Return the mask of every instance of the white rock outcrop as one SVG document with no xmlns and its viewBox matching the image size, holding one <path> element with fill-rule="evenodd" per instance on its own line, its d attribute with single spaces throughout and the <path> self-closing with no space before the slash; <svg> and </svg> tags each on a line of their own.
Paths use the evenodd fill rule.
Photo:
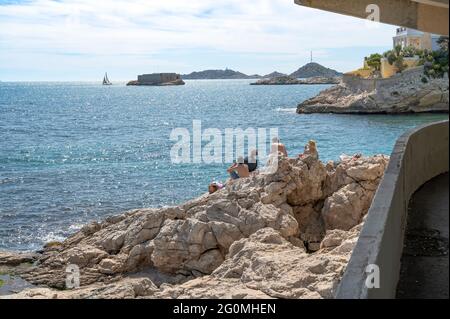
<svg viewBox="0 0 450 319">
<path fill-rule="evenodd" d="M 422 67 L 405 71 L 389 79 L 360 79 L 356 77 L 344 76 L 344 81 L 338 85 L 334 86 L 319 93 L 320 94 L 299 104 L 297 108 L 297 113 L 408 113 L 437 112 L 449 113 L 449 88 L 448 73 L 442 78 L 428 79 L 426 83 L 421 81 L 424 76 Z"/>
</svg>

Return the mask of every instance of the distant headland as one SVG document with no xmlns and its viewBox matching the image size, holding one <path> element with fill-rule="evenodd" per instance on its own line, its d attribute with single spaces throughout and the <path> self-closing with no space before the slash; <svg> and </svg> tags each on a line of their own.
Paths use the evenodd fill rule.
<svg viewBox="0 0 450 319">
<path fill-rule="evenodd" d="M 137 80 L 132 80 L 127 83 L 128 86 L 162 86 L 183 85 L 186 83 L 182 80 L 206 80 L 247 79 L 257 79 L 262 80 L 256 83 L 259 84 L 318 84 L 331 83 L 335 84 L 339 81 L 335 78 L 342 76 L 342 73 L 323 66 L 317 63 L 311 62 L 301 67 L 297 70 L 289 75 L 275 71 L 269 74 L 263 76 L 256 74 L 250 75 L 227 68 L 223 70 L 217 69 L 203 70 L 181 75 L 176 73 L 157 73 L 138 75 Z M 305 81 L 298 81 L 299 78 L 305 79 L 314 78 L 313 83 L 305 83 Z"/>
<path fill-rule="evenodd" d="M 232 70 L 228 68 L 224 70 L 208 70 L 193 72 L 188 74 L 184 74 L 180 77 L 187 80 L 210 79 L 268 79 L 287 76 L 287 74 L 282 73 L 275 71 L 269 74 L 263 76 L 256 74 L 252 75 L 248 75 L 244 73 L 237 71 Z M 301 67 L 297 70 L 289 75 L 291 77 L 295 79 L 300 78 L 322 77 L 325 78 L 333 78 L 342 76 L 342 73 L 332 69 L 323 66 L 315 62 L 311 62 Z"/>
<path fill-rule="evenodd" d="M 261 76 L 256 74 L 257 75 L 247 75 L 241 72 L 228 69 L 223 70 L 206 70 L 182 75 L 183 79 L 191 80 L 204 79 L 254 79 L 261 78 Z"/>
<path fill-rule="evenodd" d="M 290 73 L 290 77 L 296 78 L 300 78 L 323 77 L 329 77 L 327 78 L 339 77 L 343 75 L 343 74 L 335 70 L 328 68 L 325 67 L 319 64 L 314 62 L 311 62 L 301 67 L 296 71 L 291 74 Z"/>
<path fill-rule="evenodd" d="M 307 85 L 328 84 L 339 84 L 341 80 L 341 77 L 311 77 L 303 79 L 299 79 L 288 76 L 277 76 L 279 77 L 267 78 L 261 79 L 254 83 L 251 83 L 251 85 Z"/>
</svg>

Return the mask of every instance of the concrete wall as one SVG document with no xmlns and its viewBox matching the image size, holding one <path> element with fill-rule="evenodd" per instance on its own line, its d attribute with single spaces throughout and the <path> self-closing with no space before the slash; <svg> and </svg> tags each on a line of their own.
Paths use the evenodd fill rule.
<svg viewBox="0 0 450 319">
<path fill-rule="evenodd" d="M 355 92 L 360 91 L 370 91 L 368 92 L 375 90 L 376 88 L 377 79 L 366 79 L 350 74 L 344 74 L 342 78 L 342 82 L 353 91 Z"/>
<path fill-rule="evenodd" d="M 431 1 L 425 0 L 364 0 L 293 0 L 296 4 L 304 6 L 357 17 L 363 19 L 367 19 L 369 15 L 367 11 L 369 5 L 377 5 L 380 13 L 380 22 L 414 29 L 437 34 L 445 35 L 449 34 L 448 26 L 449 22 L 449 9 L 448 0 L 435 0 Z"/>
<path fill-rule="evenodd" d="M 397 84 L 401 82 L 402 83 L 407 83 L 411 84 L 421 82 L 421 80 L 424 75 L 424 70 L 423 66 L 418 66 L 420 67 L 415 67 L 405 70 L 401 73 L 396 74 L 390 78 L 380 79 L 376 80 L 376 86 L 377 90 L 384 90 L 391 89 L 392 86 Z"/>
<path fill-rule="evenodd" d="M 386 58 L 382 58 L 381 61 L 381 65 L 380 69 L 382 77 L 385 78 L 389 78 L 397 74 L 398 70 L 398 68 L 394 65 L 389 64 L 388 60 Z M 421 60 L 417 57 L 413 57 L 415 58 L 404 58 L 404 63 L 407 67 L 408 69 L 411 68 L 417 67 L 420 61 Z"/>
<path fill-rule="evenodd" d="M 380 79 L 366 79 L 355 76 L 351 74 L 344 74 L 342 80 L 343 83 L 350 89 L 355 92 L 362 91 L 372 91 L 376 89 L 381 90 L 387 89 L 400 81 L 405 82 L 403 83 L 420 81 L 423 75 L 423 67 L 416 67 L 405 70 L 401 73 L 393 75 L 392 77 Z"/>
<path fill-rule="evenodd" d="M 399 279 L 400 263 L 403 248 L 404 234 L 406 228 L 407 212 L 410 199 L 417 189 L 426 182 L 439 175 L 449 171 L 449 121 L 443 121 L 420 127 L 405 134 L 398 140 L 393 151 L 389 165 L 375 196 L 360 236 L 337 292 L 337 299 L 360 299 L 395 298 L 397 284 Z M 367 288 L 365 282 L 367 278 L 366 267 L 371 264 L 379 265 L 380 271 L 380 288 Z"/>
<path fill-rule="evenodd" d="M 345 73 L 347 75 L 356 76 L 364 79 L 365 78 L 369 78 L 373 73 L 372 69 L 371 69 L 367 66 L 364 67 L 364 68 L 349 72 Z"/>
</svg>

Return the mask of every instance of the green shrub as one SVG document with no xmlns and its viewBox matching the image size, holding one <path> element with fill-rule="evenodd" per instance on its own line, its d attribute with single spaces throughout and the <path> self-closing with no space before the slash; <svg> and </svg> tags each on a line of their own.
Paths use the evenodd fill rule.
<svg viewBox="0 0 450 319">
<path fill-rule="evenodd" d="M 403 57 L 407 57 L 411 58 L 417 56 L 421 56 L 423 53 L 423 51 L 415 48 L 413 47 L 406 47 L 402 49 L 400 53 Z"/>
<path fill-rule="evenodd" d="M 447 47 L 443 46 L 440 50 L 429 53 L 424 64 L 424 72 L 427 77 L 438 78 L 443 78 L 449 69 L 448 44 Z"/>
<path fill-rule="evenodd" d="M 389 64 L 397 67 L 399 73 L 403 72 L 408 67 L 404 62 L 404 58 L 419 56 L 419 60 L 418 65 L 424 65 L 424 75 L 428 78 L 443 78 L 447 72 L 448 75 L 449 68 L 448 61 L 449 61 L 448 50 L 448 45 L 449 37 L 441 37 L 438 41 L 440 49 L 436 51 L 420 50 L 413 47 L 408 47 L 402 48 L 401 46 L 397 46 L 392 50 L 384 52 L 383 55 L 377 54 L 372 54 L 368 57 L 365 58 L 368 66 L 376 70 L 380 70 L 381 60 L 382 56 L 387 59 Z M 422 82 L 426 83 L 424 78 L 422 78 Z"/>
<path fill-rule="evenodd" d="M 377 71 L 380 71 L 381 65 L 381 60 L 383 56 L 381 54 L 375 53 L 376 54 L 371 54 L 371 55 L 365 58 L 367 65 L 373 69 Z"/>
</svg>

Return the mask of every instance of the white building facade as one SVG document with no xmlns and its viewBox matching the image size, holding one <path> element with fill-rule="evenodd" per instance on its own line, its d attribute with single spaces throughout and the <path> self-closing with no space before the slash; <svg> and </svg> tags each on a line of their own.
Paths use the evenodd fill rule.
<svg viewBox="0 0 450 319">
<path fill-rule="evenodd" d="M 413 47 L 417 49 L 424 50 L 430 50 L 435 51 L 439 49 L 438 41 L 440 37 L 439 35 L 427 33 L 408 28 L 401 27 L 397 29 L 396 36 L 393 37 L 393 41 L 394 47 L 399 46 L 403 48 L 408 47 Z"/>
</svg>

